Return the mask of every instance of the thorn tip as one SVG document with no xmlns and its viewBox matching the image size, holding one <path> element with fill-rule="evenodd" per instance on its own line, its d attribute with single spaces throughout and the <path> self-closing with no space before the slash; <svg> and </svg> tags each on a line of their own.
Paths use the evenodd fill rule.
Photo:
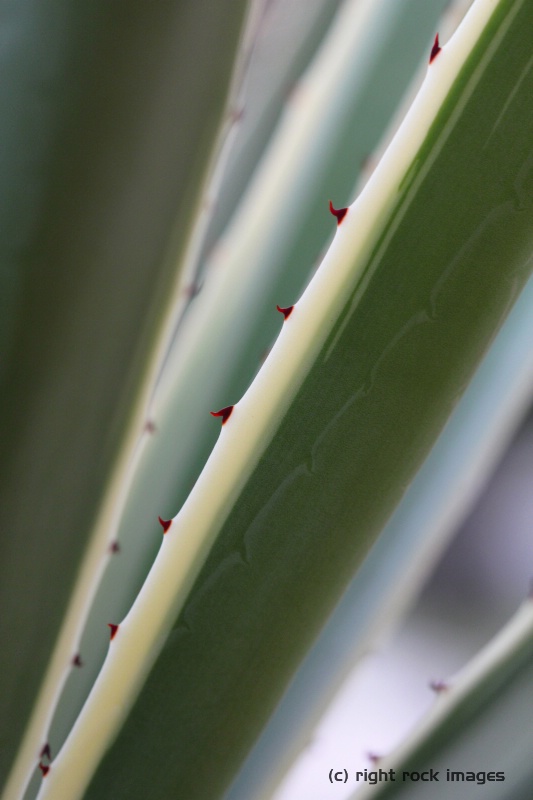
<svg viewBox="0 0 533 800">
<path fill-rule="evenodd" d="M 43 746 L 40 752 L 40 758 L 45 758 L 45 757 L 49 760 L 51 760 L 51 750 L 50 745 L 47 741 Z"/>
<path fill-rule="evenodd" d="M 166 534 L 172 523 L 172 519 L 168 520 L 165 520 L 158 516 L 158 520 L 163 529 L 163 535 Z"/>
<path fill-rule="evenodd" d="M 214 417 L 222 417 L 222 426 L 226 423 L 230 416 L 233 410 L 234 406 L 230 405 L 219 410 L 219 411 L 209 413 Z"/>
<path fill-rule="evenodd" d="M 80 668 L 83 666 L 83 662 L 79 653 L 77 653 L 72 659 L 72 666 Z"/>
<path fill-rule="evenodd" d="M 329 209 L 332 215 L 334 215 L 337 219 L 337 225 L 339 226 L 342 222 L 348 211 L 348 207 L 337 209 L 333 206 L 331 199 L 329 202 Z"/>
<path fill-rule="evenodd" d="M 110 630 L 110 640 L 113 640 L 119 628 L 119 625 L 111 623 L 107 623 Z"/>
<path fill-rule="evenodd" d="M 294 304 L 288 307 L 281 307 L 278 305 L 276 305 L 276 309 L 281 313 L 284 315 L 284 320 L 287 320 L 291 314 L 294 308 Z"/>
<path fill-rule="evenodd" d="M 39 768 L 41 771 L 43 779 L 48 773 L 50 769 L 49 765 L 45 765 L 41 762 L 39 762 Z"/>
<path fill-rule="evenodd" d="M 441 50 L 441 48 L 439 44 L 439 34 L 437 33 L 432 47 L 429 59 L 429 64 L 431 64 L 434 60 Z"/>
<path fill-rule="evenodd" d="M 196 281 L 194 281 L 184 289 L 184 294 L 187 299 L 192 300 L 198 296 L 203 287 L 203 283 Z"/>
</svg>

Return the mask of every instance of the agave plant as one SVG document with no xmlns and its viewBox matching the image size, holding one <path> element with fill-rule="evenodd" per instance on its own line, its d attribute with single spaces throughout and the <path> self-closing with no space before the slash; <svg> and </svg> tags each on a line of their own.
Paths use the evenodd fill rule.
<svg viewBox="0 0 533 800">
<path fill-rule="evenodd" d="M 2 9 L 4 185 L 2 311 L 1 671 L 3 677 L 1 727 L 2 800 L 105 798 L 271 798 L 345 672 L 407 609 L 526 408 L 531 394 L 532 160 L 532 0 L 475 0 L 458 26 L 441 0 L 295 0 L 289 3 L 236 0 L 120 4 L 29 1 Z M 440 685 L 435 709 L 402 747 L 378 768 L 410 779 L 391 782 L 368 770 L 360 797 L 463 797 L 464 780 L 493 799 L 531 796 L 530 733 L 516 749 L 509 731 L 523 731 L 531 711 L 533 609 L 529 599 L 504 629 L 453 679 Z M 432 770 L 467 775 L 464 752 L 480 754 L 474 776 L 435 784 L 420 779 Z M 348 768 L 328 780 L 348 783 Z"/>
</svg>

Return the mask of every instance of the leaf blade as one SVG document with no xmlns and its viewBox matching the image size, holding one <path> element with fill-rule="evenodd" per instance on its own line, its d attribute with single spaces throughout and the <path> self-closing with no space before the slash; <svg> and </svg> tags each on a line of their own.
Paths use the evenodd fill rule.
<svg viewBox="0 0 533 800">
<path fill-rule="evenodd" d="M 304 355 L 303 383 L 288 400 L 285 376 L 294 364 L 280 362 L 299 330 L 282 335 L 249 393 L 237 404 L 201 479 L 175 522 L 177 537 L 164 539 L 170 558 L 159 557 L 128 622 L 145 620 L 155 627 L 145 633 L 153 647 L 190 586 L 191 572 L 162 615 L 161 627 L 144 613 L 165 594 L 174 567 L 198 566 L 211 541 L 204 541 L 194 554 L 177 538 L 190 528 L 189 548 L 201 525 L 193 515 L 194 506 L 204 521 L 209 514 L 223 531 L 203 567 L 194 591 L 143 690 L 127 725 L 107 756 L 87 796 L 109 791 L 143 795 L 157 773 L 161 798 L 177 785 L 191 797 L 214 796 L 223 789 L 246 747 L 274 705 L 297 662 L 401 494 L 425 454 L 531 266 L 531 229 L 514 200 L 516 174 L 527 164 L 531 118 L 527 113 L 508 127 L 514 146 L 501 149 L 509 157 L 496 185 L 482 180 L 493 162 L 477 152 L 490 122 L 480 111 L 490 94 L 493 112 L 503 106 L 526 56 L 524 3 L 502 1 L 429 133 L 412 168 L 394 191 L 385 221 L 379 209 L 375 215 L 384 226 L 366 247 L 366 261 L 338 279 L 334 292 L 324 291 L 334 266 L 354 266 L 351 246 L 356 230 L 350 210 L 321 272 L 291 316 L 284 331 L 298 319 L 299 309 L 316 310 L 320 320 L 342 308 L 326 333 L 318 332 L 313 342 L 295 348 Z M 87 708 L 86 722 L 102 721 L 99 691 L 120 693 L 128 649 L 138 645 L 133 636 L 109 657 Z M 266 417 L 256 441 L 261 457 L 246 450 L 245 440 L 271 405 L 261 396 L 268 388 L 278 418 Z M 252 475 L 230 484 L 228 450 L 239 450 Z M 425 96 L 432 113 L 439 109 L 432 77 Z M 182 763 L 167 764 L 169 735 Z M 207 508 L 206 498 L 217 486 L 220 505 Z M 464 59 L 471 51 L 463 36 L 455 42 Z M 433 65 L 444 74 L 445 48 Z M 150 728 L 150 739 L 140 742 L 137 731 Z M 459 209 L 451 199 L 470 193 Z M 240 500 L 222 523 L 234 495 Z M 494 6 L 479 2 L 474 8 L 488 11 Z M 353 526 L 365 532 L 354 542 Z M 505 52 L 504 64 L 490 52 Z M 48 781 L 43 797 L 58 784 Z M 408 124 L 420 122 L 413 112 Z M 356 401 L 358 415 L 349 415 Z M 276 437 L 265 447 L 272 430 Z M 312 369 L 305 373 L 318 350 Z"/>
</svg>

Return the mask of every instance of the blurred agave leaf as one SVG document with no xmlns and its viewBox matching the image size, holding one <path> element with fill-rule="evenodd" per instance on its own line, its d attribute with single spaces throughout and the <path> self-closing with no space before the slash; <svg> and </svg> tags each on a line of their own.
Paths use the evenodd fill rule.
<svg viewBox="0 0 533 800">
<path fill-rule="evenodd" d="M 257 11 L 254 40 L 245 82 L 236 111 L 239 116 L 239 124 L 234 138 L 206 240 L 205 253 L 209 252 L 223 233 L 273 133 L 288 95 L 311 60 L 327 32 L 331 22 L 345 0 L 263 0 Z"/>
<path fill-rule="evenodd" d="M 438 697 L 434 707 L 396 754 L 380 760 L 379 768 L 396 770 L 396 782 L 381 782 L 355 793 L 354 800 L 394 800 L 402 798 L 430 800 L 463 800 L 466 794 L 476 800 L 525 800 L 531 796 L 533 731 L 531 720 L 533 713 L 533 603 L 529 599 L 508 624 L 460 673 L 449 681 Z M 402 780 L 403 772 L 422 772 L 431 768 L 439 773 L 438 782 Z M 448 771 L 470 773 L 470 777 L 448 778 Z M 504 779 L 496 777 L 495 773 L 503 773 Z"/>
<path fill-rule="evenodd" d="M 11 761 L 34 700 L 95 515 L 118 461 L 139 434 L 159 344 L 168 332 L 178 264 L 199 204 L 205 168 L 222 115 L 246 5 L 244 1 L 185 4 L 168 0 L 156 6 L 146 0 L 124 4 L 29 1 L 3 4 L 0 13 L 2 82 L 0 124 L 3 205 L 0 268 L 3 304 L 0 474 L 1 592 L 0 669 L 3 685 L 0 713 L 0 774 Z"/>
</svg>

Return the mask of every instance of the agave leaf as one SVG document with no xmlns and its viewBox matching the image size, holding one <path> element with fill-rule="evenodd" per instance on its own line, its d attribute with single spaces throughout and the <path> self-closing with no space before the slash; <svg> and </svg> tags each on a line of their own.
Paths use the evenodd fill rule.
<svg viewBox="0 0 533 800">
<path fill-rule="evenodd" d="M 240 385 L 243 390 L 255 371 L 255 358 L 250 359 L 244 346 L 250 335 L 238 327 L 244 318 L 243 314 L 235 316 L 222 304 L 227 331 L 217 328 L 211 312 L 201 316 L 204 295 L 188 310 L 187 323 L 179 328 L 173 352 L 164 370 L 150 410 L 150 429 L 146 431 L 135 455 L 137 466 L 117 538 L 120 546 L 120 557 L 111 559 L 79 647 L 84 670 L 73 670 L 69 676 L 67 687 L 60 700 L 47 739 L 54 753 L 58 751 L 80 708 L 104 659 L 107 646 L 107 620 L 122 619 L 140 588 L 161 541 L 161 529 L 156 517 L 171 515 L 184 499 L 216 439 L 218 426 L 209 421 L 208 410 L 216 406 L 218 387 L 216 378 L 226 386 L 235 368 L 228 360 L 220 361 L 221 376 L 213 366 L 221 340 L 231 335 L 236 339 L 232 354 L 233 362 L 244 359 L 251 362 Z M 257 351 L 267 347 L 273 327 L 271 319 L 268 330 L 262 330 L 249 298 L 246 317 L 258 340 Z M 191 312 L 202 338 L 194 349 L 189 322 Z M 250 22 L 252 41 L 261 31 L 263 21 L 261 14 Z M 328 127 L 332 140 L 327 155 L 335 154 L 335 116 Z M 301 3 L 292 8 L 284 8 L 283 13 L 296 18 L 302 13 Z M 269 231 L 273 225 L 258 209 L 257 216 Z M 354 79 L 355 65 L 344 79 L 348 88 Z M 309 50 L 309 31 L 303 30 L 304 50 Z M 75 603 L 78 627 L 82 618 L 79 599 Z M 184 373 L 180 359 L 185 351 L 189 370 Z M 245 46 L 239 60 L 246 63 L 249 46 Z M 325 16 L 319 3 L 314 15 Z M 264 300 L 256 294 L 256 305 L 264 306 Z M 217 304 L 221 299 L 215 285 L 214 297 Z M 265 265 L 265 272 L 272 273 L 271 263 Z M 336 67 L 342 77 L 342 62 Z M 235 254 L 227 253 L 230 264 Z M 206 340 L 212 343 L 211 351 L 206 346 Z M 320 161 L 316 168 L 325 170 Z M 352 103 L 357 108 L 357 96 Z M 328 218 L 323 208 L 321 216 Z M 284 278 L 278 274 L 278 282 Z"/>
<path fill-rule="evenodd" d="M 151 409 L 156 435 L 146 437 L 145 446 L 120 528 L 119 540 L 139 548 L 138 567 L 130 561 L 128 568 L 132 574 L 141 575 L 161 538 L 156 516 L 169 517 L 185 499 L 218 436 L 216 427 L 209 423 L 208 411 L 221 405 L 230 391 L 237 394 L 245 389 L 257 368 L 259 354 L 268 346 L 271 336 L 279 325 L 279 320 L 272 310 L 288 279 L 302 281 L 309 268 L 305 260 L 283 259 L 281 270 L 273 254 L 266 249 L 262 258 L 263 278 L 249 269 L 249 258 L 258 235 L 266 242 L 276 229 L 276 223 L 283 211 L 290 212 L 290 201 L 284 206 L 269 215 L 264 207 L 250 203 L 238 214 L 233 239 L 222 242 L 223 259 L 214 259 L 208 274 L 233 270 L 220 281 L 207 279 L 205 288 L 190 310 L 171 354 Z M 351 76 L 345 76 L 345 92 L 351 94 L 354 118 L 363 117 L 368 130 L 372 108 L 366 106 L 370 86 L 384 91 L 391 74 L 399 75 L 396 58 L 405 48 L 405 39 L 391 36 L 379 42 L 380 60 L 386 55 L 389 69 L 373 61 L 363 81 L 365 63 L 352 57 Z M 115 587 L 125 586 L 123 565 L 116 561 L 104 582 L 114 589 L 102 604 L 106 614 L 123 615 L 135 595 L 126 587 L 123 600 Z M 331 227 L 331 220 L 323 206 L 328 188 L 322 184 L 320 210 L 315 207 L 302 223 L 300 232 L 294 223 L 290 248 L 307 227 L 315 228 L 318 215 Z M 330 139 L 322 157 L 326 164 L 334 156 L 339 158 L 338 134 L 332 124 L 327 135 Z M 412 18 L 420 19 L 420 8 L 411 3 L 410 13 L 395 34 L 412 34 Z M 366 21 L 374 29 L 383 16 L 389 2 L 382 5 L 373 3 L 372 16 Z M 256 228 L 259 222 L 262 230 L 243 245 L 238 229 Z M 318 169 L 332 177 L 320 159 L 312 158 L 300 170 Z M 384 109 L 374 119 L 374 139 L 383 126 Z M 266 181 L 261 180 L 253 193 L 260 197 L 262 188 L 267 191 Z M 358 92 L 349 91 L 353 75 L 357 75 Z M 351 146 L 363 152 L 363 144 L 356 139 Z M 343 61 L 337 65 L 338 81 L 342 78 Z M 263 176 L 272 171 L 269 164 L 263 170 Z M 370 31 L 365 27 L 364 38 L 368 40 Z M 388 113 L 393 108 L 391 93 Z M 349 137 L 344 135 L 346 150 Z M 249 214 L 250 207 L 255 209 L 253 216 Z M 221 341 L 224 352 L 221 358 Z"/>
<path fill-rule="evenodd" d="M 299 752 L 310 740 L 313 730 L 338 688 L 360 658 L 371 649 L 382 644 L 385 637 L 414 601 L 444 548 L 471 507 L 529 406 L 533 390 L 533 280 L 530 280 L 420 471 L 346 591 L 334 612 L 298 670 L 278 707 L 242 768 L 225 800 L 247 800 L 270 797 Z"/>
<path fill-rule="evenodd" d="M 241 273 L 235 272 L 222 294 L 218 284 L 211 285 L 209 271 L 204 290 L 188 311 L 154 397 L 150 415 L 155 431 L 145 435 L 138 453 L 138 464 L 118 534 L 120 557 L 111 560 L 79 647 L 85 669 L 73 671 L 58 707 L 48 738 L 53 750 L 57 752 L 88 693 L 107 650 L 107 620 L 121 620 L 133 602 L 162 538 L 157 516 L 168 517 L 182 503 L 216 439 L 218 426 L 209 421 L 208 411 L 219 406 L 226 388 L 233 384 L 233 391 L 243 390 L 256 370 L 256 355 L 268 346 L 275 319 L 272 308 L 265 309 L 265 281 L 250 294 L 242 289 L 250 280 L 247 250 L 243 255 L 238 235 L 233 237 L 233 247 L 224 246 L 224 263 L 212 266 L 215 273 L 236 263 Z M 321 154 L 299 165 L 300 173 L 320 172 L 323 177 L 317 184 L 322 204 L 303 225 L 314 228 L 318 215 L 332 225 L 323 202 L 332 186 L 329 162 L 353 155 L 354 148 L 360 152 L 373 134 L 376 140 L 393 108 L 393 95 L 401 77 L 407 81 L 414 58 L 413 37 L 420 32 L 417 46 L 420 51 L 426 34 L 433 26 L 427 3 L 367 3 L 371 13 L 361 16 L 361 4 L 352 4 L 366 26 L 362 31 L 346 23 L 346 14 L 339 20 L 326 43 L 331 53 L 340 50 L 334 42 L 354 36 L 352 48 L 343 45 L 346 55 L 336 61 L 336 73 L 327 77 L 330 85 L 350 97 L 349 132 L 353 137 L 354 119 L 364 118 L 365 137 L 353 139 L 337 127 L 338 107 L 325 128 L 319 120 L 328 110 L 327 92 L 324 106 L 315 105 L 317 138 L 322 138 Z M 272 300 L 281 295 L 288 271 L 299 272 L 301 281 L 309 266 L 304 260 L 291 258 L 279 268 L 272 253 L 266 249 L 262 265 Z M 268 215 L 263 207 L 252 207 L 263 230 L 262 237 L 266 242 L 284 209 L 277 208 Z M 246 207 L 240 214 L 238 227 L 255 226 Z M 370 88 L 380 93 L 381 105 L 375 112 Z M 412 58 L 404 64 L 401 57 L 407 46 Z M 314 80 L 320 88 L 321 71 L 313 70 Z M 357 49 L 357 40 L 367 42 L 364 53 Z M 220 358 L 220 341 L 225 341 L 225 358 Z M 382 18 L 390 16 L 384 38 Z M 296 225 L 290 232 L 293 238 L 301 238 Z M 272 171 L 271 167 L 263 170 L 262 181 Z M 290 131 L 285 131 L 285 140 L 291 144 Z M 285 202 L 286 212 L 290 214 L 290 202 Z M 260 187 L 255 187 L 255 195 L 261 196 Z M 293 124 L 302 127 L 295 115 Z M 367 46 L 370 39 L 376 52 Z M 338 148 L 341 134 L 344 146 Z M 346 170 L 341 179 L 346 184 Z"/>
<path fill-rule="evenodd" d="M 531 686 L 533 678 L 533 603 L 529 599 L 508 624 L 459 674 L 451 679 L 440 693 L 432 710 L 392 758 L 385 758 L 378 766 L 384 770 L 392 769 L 397 780 L 377 783 L 356 793 L 357 800 L 382 800 L 396 798 L 442 798 L 446 800 L 458 800 L 467 794 L 475 799 L 504 800 L 508 798 L 526 798 L 531 791 L 531 765 L 533 697 Z M 431 768 L 438 773 L 438 781 L 403 780 L 403 773 L 423 772 Z M 464 780 L 452 778 L 448 771 L 465 773 Z"/>
<path fill-rule="evenodd" d="M 311 60 L 327 32 L 332 20 L 345 0 L 263 0 L 263 6 L 257 13 L 254 42 L 244 87 L 238 106 L 239 124 L 231 148 L 220 191 L 206 238 L 205 253 L 209 252 L 224 232 L 273 133 L 290 92 Z"/>
<path fill-rule="evenodd" d="M 173 523 L 136 603 L 118 631 L 88 702 L 43 784 L 39 797 L 79 796 L 109 738 L 115 735 L 136 693 L 150 671 L 127 722 L 100 767 L 87 796 L 165 797 L 179 790 L 189 798 L 217 796 L 229 780 L 278 699 L 291 674 L 414 475 L 531 270 L 532 231 L 527 212 L 532 200 L 527 186 L 531 136 L 529 31 L 533 12 L 524 0 L 478 0 L 451 42 L 437 57 L 413 108 L 358 202 L 351 207 L 325 260 L 293 312 L 264 367 L 232 413 L 198 483 Z M 497 163 L 497 180 L 490 180 Z"/>
<path fill-rule="evenodd" d="M 98 507 L 138 438 L 161 344 L 169 333 L 179 260 L 200 202 L 205 165 L 219 127 L 246 3 L 221 2 L 207 14 L 205 3 L 155 5 L 139 0 L 125 7 L 104 3 L 81 4 L 46 2 L 3 5 L 1 12 L 3 80 L 2 144 L 4 205 L 1 270 L 10 315 L 3 315 L 0 471 L 3 475 L 0 500 L 1 576 L 0 669 L 3 681 L 0 715 L 0 770 L 3 779 L 30 713 Z M 65 654 L 64 670 L 69 670 L 73 652 Z M 34 742 L 32 760 L 39 755 Z"/>
</svg>

